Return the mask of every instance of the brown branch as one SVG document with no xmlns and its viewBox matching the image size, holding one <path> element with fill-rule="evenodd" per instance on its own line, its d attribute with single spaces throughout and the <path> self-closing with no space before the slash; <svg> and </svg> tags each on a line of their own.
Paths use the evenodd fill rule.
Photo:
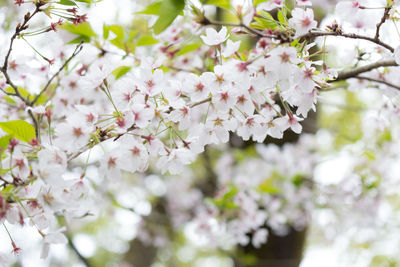
<svg viewBox="0 0 400 267">
<path fill-rule="evenodd" d="M 16 28 L 14 33 L 11 38 L 8 50 L 4 60 L 3 65 L 0 70 L 4 75 L 7 84 L 9 84 L 13 89 L 15 93 L 8 93 L 4 90 L 1 90 L 8 95 L 16 96 L 23 101 L 26 105 L 30 106 L 29 100 L 23 97 L 19 91 L 18 87 L 14 84 L 9 76 L 8 71 L 8 64 L 9 60 L 12 50 L 15 39 L 19 36 L 21 32 L 25 30 L 29 27 L 28 23 L 31 19 L 34 16 L 41 11 L 40 8 L 43 4 L 42 2 L 37 2 L 35 10 L 31 15 L 30 12 L 25 14 L 23 24 L 19 23 Z M 35 134 L 37 138 L 39 135 L 39 127 L 38 122 L 30 110 L 28 113 L 32 120 L 35 128 Z"/>
<path fill-rule="evenodd" d="M 339 72 L 338 77 L 334 80 L 328 81 L 331 82 L 339 81 L 351 78 L 355 78 L 359 75 L 366 72 L 376 69 L 380 67 L 387 67 L 398 66 L 393 58 L 389 60 L 382 60 L 362 66 L 358 67 L 348 70 L 346 70 Z"/>
<path fill-rule="evenodd" d="M 30 110 L 28 110 L 28 114 L 32 120 L 35 131 L 35 134 L 36 138 L 39 138 L 39 133 L 40 135 L 39 128 L 40 127 L 39 123 L 34 116 L 33 112 Z"/>
<path fill-rule="evenodd" d="M 377 39 L 367 36 L 351 33 L 334 32 L 318 31 L 310 31 L 310 32 L 297 38 L 297 39 L 306 38 L 306 39 L 315 37 L 324 36 L 334 36 L 347 38 L 352 39 L 360 39 L 369 41 L 379 45 L 387 49 L 393 53 L 394 52 L 394 48 L 388 44 L 383 42 L 378 39 Z"/>
<path fill-rule="evenodd" d="M 37 101 L 42 94 L 48 89 L 55 77 L 57 77 L 61 72 L 76 55 L 80 53 L 83 47 L 83 40 L 81 43 L 77 45 L 73 53 L 72 54 L 64 63 L 59 69 L 48 81 L 44 87 L 40 92 L 33 100 L 33 101 L 28 104 L 31 106 L 33 106 Z"/>
<path fill-rule="evenodd" d="M 192 108 L 199 105 L 206 103 L 211 101 L 211 97 L 210 97 L 208 98 L 207 98 L 198 102 L 193 103 L 188 106 L 191 108 Z"/>
<path fill-rule="evenodd" d="M 381 27 L 389 17 L 389 13 L 391 9 L 391 7 L 386 7 L 384 11 L 384 13 L 380 21 L 376 26 L 376 33 L 374 38 L 376 41 L 380 41 L 379 40 L 380 29 Z"/>
<path fill-rule="evenodd" d="M 8 68 L 8 63 L 12 50 L 15 39 L 19 36 L 21 32 L 27 29 L 28 27 L 27 23 L 31 20 L 31 18 L 39 12 L 41 11 L 40 9 L 41 3 L 37 3 L 35 11 L 31 14 L 29 12 L 25 14 L 23 23 L 22 24 L 18 24 L 15 31 L 10 40 L 10 43 L 7 54 L 6 54 L 3 65 L 0 69 L 0 71 L 4 74 L 6 81 L 6 83 L 10 85 L 14 90 L 15 91 L 15 95 L 25 102 L 26 103 L 28 102 L 20 93 L 17 86 L 12 82 L 7 72 Z"/>
<path fill-rule="evenodd" d="M 400 90 L 400 86 L 395 85 L 386 81 L 372 78 L 364 76 L 356 76 L 358 77 L 354 77 L 356 78 L 369 81 L 377 83 L 380 83 L 396 89 L 399 90 Z"/>
<path fill-rule="evenodd" d="M 40 6 L 36 4 L 36 8 L 35 10 L 31 15 L 29 11 L 24 17 L 24 21 L 22 24 L 18 24 L 16 28 L 15 32 L 12 36 L 10 40 L 10 45 L 3 64 L 2 71 L 7 71 L 8 65 L 8 61 L 12 50 L 13 44 L 14 41 L 19 34 L 23 31 L 28 28 L 27 22 L 28 23 L 32 17 L 40 11 Z"/>
</svg>

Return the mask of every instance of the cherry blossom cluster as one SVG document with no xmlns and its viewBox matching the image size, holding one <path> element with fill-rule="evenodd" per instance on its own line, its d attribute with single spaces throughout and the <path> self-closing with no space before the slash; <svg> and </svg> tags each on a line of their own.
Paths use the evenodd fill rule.
<svg viewBox="0 0 400 267">
<path fill-rule="evenodd" d="M 231 154 L 223 155 L 218 165 L 218 186 L 216 195 L 203 203 L 203 193 L 195 187 L 188 168 L 209 146 L 227 148 L 233 133 L 245 141 L 264 142 L 267 137 L 281 139 L 287 130 L 300 134 L 303 127 L 301 123 L 316 106 L 320 91 L 330 88 L 331 81 L 348 79 L 349 91 L 370 84 L 380 88 L 389 99 L 397 98 L 398 70 L 380 68 L 394 66 L 400 63 L 400 49 L 391 47 L 379 29 L 387 30 L 385 20 L 397 20 L 397 3 L 385 0 L 377 10 L 366 1 L 340 1 L 336 7 L 337 20 L 320 31 L 312 7 L 312 1 L 298 0 L 288 19 L 285 14 L 288 10 L 283 1 L 266 1 L 255 7 L 238 5 L 233 8 L 241 23 L 230 25 L 208 19 L 207 14 L 197 7 L 194 21 L 180 17 L 164 32 L 155 37 L 159 43 L 150 47 L 138 47 L 134 55 L 123 56 L 108 43 L 99 48 L 99 41 L 81 53 L 82 44 L 78 44 L 74 50 L 62 43 L 44 56 L 28 43 L 37 53 L 35 57 L 18 56 L 11 52 L 14 39 L 58 30 L 64 22 L 60 20 L 30 33 L 28 23 L 35 13 L 47 12 L 80 25 L 88 19 L 75 8 L 59 10 L 52 1 L 33 1 L 35 12 L 26 14 L 11 40 L 10 48 L 5 54 L 5 65 L 1 67 L 0 86 L 2 96 L 0 115 L 3 122 L 20 120 L 31 123 L 35 131 L 35 138 L 28 140 L 9 135 L 7 131 L 0 137 L 1 161 L 0 221 L 13 225 L 31 224 L 43 238 L 42 258 L 47 257 L 50 244 L 66 243 L 67 239 L 58 225 L 58 218 L 63 217 L 68 221 L 88 215 L 88 195 L 94 185 L 87 180 L 87 166 L 98 166 L 100 176 L 109 181 L 120 181 L 124 175 L 145 172 L 188 176 L 186 183 L 167 176 L 167 211 L 174 215 L 172 224 L 178 228 L 194 218 L 199 231 L 214 241 L 229 239 L 230 244 L 261 246 L 267 240 L 268 228 L 282 235 L 290 228 L 302 229 L 308 225 L 313 207 L 312 176 L 316 156 L 312 137 L 304 135 L 296 146 L 287 144 L 281 149 L 273 145 L 257 147 L 259 156 L 237 164 Z M 312 41 L 313 37 L 329 35 L 371 42 L 380 48 L 368 53 L 360 53 L 354 61 L 354 70 L 337 71 L 328 67 L 329 47 Z M 282 17 L 274 30 L 253 27 L 255 19 L 272 10 L 279 10 Z M 255 39 L 255 48 L 244 52 L 240 49 L 242 43 L 231 37 L 245 34 Z M 139 239 L 162 247 L 166 239 L 142 230 Z M 185 54 L 179 52 L 189 33 L 202 44 Z M 385 126 L 395 124 L 393 116 L 398 114 L 398 106 L 388 101 Z M 363 29 L 372 30 L 373 37 L 345 31 Z M 98 148 L 102 149 L 101 157 L 91 163 L 91 152 Z M 10 233 L 14 253 L 21 251 Z M 77 171 L 71 171 L 75 163 L 84 166 Z M 377 21 L 368 19 L 367 13 L 376 16 Z M 142 229 L 148 229 L 144 215 Z M 378 56 L 384 61 L 375 63 L 373 59 Z M 25 1 L 15 1 L 20 6 Z M 195 209 L 198 216 L 190 214 Z"/>
</svg>

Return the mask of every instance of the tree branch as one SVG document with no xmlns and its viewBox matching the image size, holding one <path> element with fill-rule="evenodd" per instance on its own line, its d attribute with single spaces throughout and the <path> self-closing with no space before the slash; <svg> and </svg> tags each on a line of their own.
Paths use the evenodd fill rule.
<svg viewBox="0 0 400 267">
<path fill-rule="evenodd" d="M 26 13 L 24 17 L 24 21 L 22 24 L 18 24 L 15 31 L 10 40 L 10 44 L 6 55 L 4 61 L 3 65 L 0 69 L 0 71 L 4 74 L 6 81 L 6 83 L 10 85 L 14 90 L 15 91 L 15 95 L 18 97 L 27 104 L 28 101 L 21 95 L 19 91 L 17 86 L 12 82 L 7 72 L 8 68 L 8 64 L 9 58 L 10 57 L 15 39 L 19 36 L 21 32 L 28 28 L 27 24 L 31 19 L 36 14 L 41 11 L 40 8 L 41 4 L 36 4 L 36 9 L 31 15 L 30 12 Z"/>
<path fill-rule="evenodd" d="M 393 58 L 389 60 L 382 60 L 362 66 L 358 67 L 348 70 L 346 70 L 339 72 L 338 77 L 334 80 L 328 82 L 332 82 L 344 80 L 350 78 L 355 78 L 360 74 L 376 69 L 380 67 L 385 67 L 398 66 Z"/>
<path fill-rule="evenodd" d="M 398 90 L 400 90 L 400 86 L 395 85 L 386 81 L 372 78 L 364 76 L 357 76 L 356 78 L 369 81 L 373 82 L 378 83 L 384 84 L 390 87 L 394 88 Z"/>
<path fill-rule="evenodd" d="M 383 25 L 389 16 L 389 13 L 391 9 L 391 7 L 386 7 L 384 11 L 384 13 L 379 23 L 377 24 L 376 29 L 376 33 L 374 39 L 378 41 L 379 41 L 379 37 L 380 31 L 381 26 Z"/>
<path fill-rule="evenodd" d="M 210 97 L 208 98 L 207 98 L 198 102 L 193 103 L 188 106 L 191 108 L 192 108 L 199 105 L 206 103 L 211 101 L 211 97 Z"/>
<path fill-rule="evenodd" d="M 366 40 L 379 45 L 387 49 L 393 53 L 394 52 L 394 48 L 388 44 L 383 42 L 378 39 L 377 39 L 367 36 L 351 33 L 334 32 L 318 31 L 310 31 L 310 32 L 297 38 L 298 39 L 305 38 L 309 38 L 323 36 L 335 36 L 353 39 L 359 39 Z"/>
</svg>

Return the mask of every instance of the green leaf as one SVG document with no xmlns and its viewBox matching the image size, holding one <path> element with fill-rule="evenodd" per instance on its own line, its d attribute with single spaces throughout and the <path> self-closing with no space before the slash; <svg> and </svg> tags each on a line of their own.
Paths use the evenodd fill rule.
<svg viewBox="0 0 400 267">
<path fill-rule="evenodd" d="M 267 12 L 263 10 L 259 12 L 261 13 L 260 14 L 263 18 L 271 20 L 275 21 L 274 20 L 274 19 L 272 15 Z"/>
<path fill-rule="evenodd" d="M 109 30 L 107 26 L 105 25 L 107 24 L 103 24 L 103 37 L 104 39 L 108 39 L 109 34 Z"/>
<path fill-rule="evenodd" d="M 124 38 L 125 34 L 124 29 L 121 25 L 109 25 L 111 26 L 107 26 L 107 29 L 115 34 L 116 36 L 112 41 L 111 39 L 110 43 L 119 48 L 123 50 L 125 50 Z"/>
<path fill-rule="evenodd" d="M 297 174 L 295 175 L 294 175 L 291 179 L 293 183 L 296 187 L 300 187 L 302 185 L 306 178 L 307 177 L 301 174 Z"/>
<path fill-rule="evenodd" d="M 231 188 L 220 198 L 215 199 L 210 199 L 208 200 L 219 208 L 224 209 L 235 209 L 239 207 L 233 202 L 235 196 L 239 191 L 237 187 L 235 186 L 231 186 Z"/>
<path fill-rule="evenodd" d="M 250 26 L 251 26 L 258 29 L 274 29 L 278 26 L 278 22 L 274 20 L 274 18 L 269 13 L 265 11 L 261 11 L 260 14 L 261 17 L 254 17 L 255 22 L 251 23 Z"/>
<path fill-rule="evenodd" d="M 106 27 L 108 28 L 107 29 L 114 33 L 117 37 L 115 38 L 118 38 L 123 39 L 124 37 L 124 28 L 120 25 L 110 25 Z"/>
<path fill-rule="evenodd" d="M 35 130 L 33 126 L 27 122 L 22 120 L 13 120 L 15 121 L 1 122 L 0 123 L 0 128 L 7 133 L 12 136 L 24 142 L 28 142 L 35 138 Z"/>
<path fill-rule="evenodd" d="M 274 185 L 274 178 L 273 176 L 271 177 L 266 179 L 261 183 L 259 184 L 258 188 L 261 192 L 266 193 L 272 194 L 276 194 L 280 192 L 280 189 Z"/>
<path fill-rule="evenodd" d="M 162 3 L 162 1 L 158 1 L 158 2 L 151 3 L 151 4 L 147 6 L 145 10 L 137 12 L 137 14 L 141 14 L 154 15 L 158 15 L 159 13 L 160 8 Z"/>
<path fill-rule="evenodd" d="M 119 79 L 120 78 L 131 70 L 131 67 L 129 66 L 121 66 L 117 68 L 111 73 L 115 76 L 116 79 Z"/>
<path fill-rule="evenodd" d="M 226 9 L 230 9 L 230 0 L 205 0 L 207 1 L 203 1 L 203 4 L 209 5 L 213 5 Z"/>
<path fill-rule="evenodd" d="M 91 39 L 89 38 L 91 37 L 85 36 L 80 36 L 68 42 L 68 44 L 77 44 L 82 42 L 87 43 L 89 43 Z"/>
<path fill-rule="evenodd" d="M 201 44 L 197 43 L 193 43 L 191 44 L 185 45 L 182 49 L 178 50 L 180 51 L 175 54 L 178 56 L 185 54 L 194 50 L 196 50 L 201 47 Z"/>
<path fill-rule="evenodd" d="M 158 43 L 159 41 L 154 38 L 153 38 L 151 34 L 143 34 L 145 35 L 140 35 L 136 43 L 137 46 L 143 46 L 152 45 Z"/>
<path fill-rule="evenodd" d="M 10 135 L 6 135 L 0 138 L 0 151 L 2 152 L 6 149 L 9 144 L 9 142 L 11 138 L 11 136 Z"/>
<path fill-rule="evenodd" d="M 277 17 L 278 16 L 279 23 L 280 22 L 285 25 L 287 25 L 287 19 L 285 14 L 280 10 L 279 9 L 278 13 Z"/>
<path fill-rule="evenodd" d="M 259 4 L 265 2 L 270 1 L 272 0 L 254 0 L 254 6 L 255 6 Z"/>
<path fill-rule="evenodd" d="M 153 27 L 154 33 L 159 34 L 167 28 L 183 10 L 185 6 L 185 1 L 183 0 L 163 0 L 159 9 L 158 16 L 159 14 L 159 16 L 156 22 Z"/>
<path fill-rule="evenodd" d="M 31 100 L 30 97 L 31 96 L 29 92 L 25 89 L 21 87 L 18 87 L 18 90 L 19 92 L 25 99 L 30 100 Z M 5 91 L 9 93 L 13 93 L 14 95 L 15 91 L 11 86 L 5 89 Z"/>
<path fill-rule="evenodd" d="M 77 6 L 76 3 L 70 0 L 61 0 L 58 2 L 56 2 L 57 4 L 69 6 Z"/>
<path fill-rule="evenodd" d="M 86 22 L 76 25 L 75 25 L 72 23 L 67 23 L 60 27 L 63 29 L 75 35 L 83 36 L 88 37 L 94 37 L 98 35 L 93 31 L 93 30 L 90 24 L 91 23 Z"/>
<path fill-rule="evenodd" d="M 374 161 L 376 158 L 373 151 L 371 150 L 366 150 L 368 151 L 364 151 L 364 154 L 369 160 Z"/>
<path fill-rule="evenodd" d="M 3 99 L 9 104 L 13 105 L 17 103 L 9 96 L 5 96 Z"/>
</svg>

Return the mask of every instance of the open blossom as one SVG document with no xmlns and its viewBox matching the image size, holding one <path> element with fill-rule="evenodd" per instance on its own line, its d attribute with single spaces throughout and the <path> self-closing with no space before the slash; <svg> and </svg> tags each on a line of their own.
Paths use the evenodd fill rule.
<svg viewBox="0 0 400 267">
<path fill-rule="evenodd" d="M 90 133 L 92 132 L 92 128 L 87 123 L 85 116 L 77 112 L 78 113 L 74 113 L 67 118 L 66 122 L 60 123 L 56 128 L 57 135 L 56 144 L 67 151 L 71 151 L 78 148 L 82 147 L 87 144 L 90 138 Z"/>
<path fill-rule="evenodd" d="M 157 167 L 160 168 L 162 173 L 166 173 L 168 170 L 171 175 L 177 174 L 182 172 L 183 168 L 183 166 L 188 164 L 192 162 L 194 159 L 194 154 L 189 150 L 185 148 L 176 148 L 178 149 L 164 150 L 159 159 L 157 163 Z"/>
<path fill-rule="evenodd" d="M 268 231 L 266 229 L 262 228 L 260 229 L 259 229 L 253 234 L 252 239 L 252 244 L 255 248 L 259 248 L 262 244 L 266 243 L 268 235 Z"/>
<path fill-rule="evenodd" d="M 246 118 L 242 118 L 240 121 L 239 128 L 238 126 L 237 134 L 243 138 L 243 140 L 249 140 L 252 135 L 254 141 L 261 142 L 265 139 L 267 135 L 267 131 L 266 127 L 265 120 L 261 115 L 256 114 L 254 115 L 249 116 Z"/>
<path fill-rule="evenodd" d="M 336 6 L 335 12 L 339 17 L 344 19 L 345 20 L 351 20 L 355 18 L 353 17 L 356 17 L 359 10 L 360 10 L 361 4 L 360 6 L 360 1 L 340 1 Z"/>
<path fill-rule="evenodd" d="M 296 36 L 300 36 L 308 33 L 311 29 L 316 28 L 317 24 L 317 23 L 314 19 L 314 14 L 312 9 L 307 8 L 306 10 L 299 8 L 295 8 L 292 12 L 292 17 L 289 21 L 289 25 L 296 30 Z"/>
<path fill-rule="evenodd" d="M 183 84 L 183 88 L 184 92 L 188 94 L 193 102 L 201 100 L 207 98 L 210 92 L 210 86 L 204 81 L 207 80 L 206 73 L 203 73 L 200 77 L 192 73 L 189 73 L 184 79 Z"/>
<path fill-rule="evenodd" d="M 254 152 L 254 142 L 263 143 L 267 137 L 282 138 L 288 128 L 300 135 L 302 128 L 301 122 L 316 105 L 318 95 L 338 74 L 325 63 L 343 70 L 344 62 L 333 63 L 329 46 L 316 45 L 322 38 L 310 43 L 307 38 L 298 39 L 318 26 L 310 6 L 330 1 L 294 0 L 231 1 L 232 27 L 238 27 L 230 32 L 225 26 L 216 31 L 207 6 L 202 25 L 180 17 L 161 34 L 154 36 L 159 42 L 154 45 L 140 45 L 135 29 L 123 29 L 118 25 L 110 25 L 104 28 L 112 37 L 92 36 L 86 46 L 92 46 L 92 53 L 69 58 L 68 45 L 57 45 L 56 53 L 42 49 L 59 60 L 57 64 L 67 63 L 52 77 L 49 65 L 38 70 L 28 57 L 16 58 L 15 48 L 8 61 L 8 67 L 0 77 L 0 89 L 4 95 L 12 84 L 5 76 L 7 72 L 25 97 L 25 90 L 30 94 L 25 100 L 12 94 L 1 96 L 0 121 L 22 119 L 32 123 L 38 137 L 27 145 L 12 138 L 7 148 L 8 136 L 1 137 L 0 152 L 3 173 L 0 179 L 0 223 L 24 226 L 35 226 L 42 236 L 42 258 L 47 258 L 51 244 L 66 243 L 66 236 L 52 228 L 60 223 L 57 218 L 64 215 L 73 232 L 76 228 L 75 221 L 103 210 L 108 213 L 111 206 L 122 208 L 106 219 L 114 220 L 126 208 L 134 210 L 133 216 L 142 216 L 137 237 L 151 245 L 164 246 L 168 244 L 169 233 L 186 231 L 188 224 L 198 221 L 198 233 L 207 235 L 214 244 L 232 248 L 236 245 L 260 247 L 267 241 L 268 234 L 287 234 L 289 229 L 304 229 L 309 223 L 311 199 L 320 185 L 311 181 L 312 191 L 307 185 L 314 172 L 314 155 L 307 152 L 316 140 L 305 140 L 303 133 L 298 144 L 285 144 L 281 147 L 260 145 Z M 384 6 L 392 4 L 383 0 L 366 0 L 365 5 L 379 9 L 365 11 L 364 0 L 339 2 L 336 10 L 344 20 L 361 29 L 369 19 L 376 26 L 376 22 L 368 16 L 360 16 L 366 12 L 384 12 Z M 400 46 L 391 54 L 383 49 L 364 49 L 364 41 L 356 43 L 358 49 L 352 58 L 355 68 L 368 64 L 378 56 L 400 62 Z M 288 28 L 282 23 L 268 29 L 256 10 L 271 10 L 291 14 Z M 392 67 L 364 74 L 387 83 L 375 85 L 381 89 L 400 83 L 397 67 Z M 385 108 L 394 110 L 384 118 L 376 118 L 381 126 L 388 128 L 400 112 L 395 101 L 397 93 L 393 91 Z M 356 90 L 375 83 L 358 79 L 346 79 L 348 91 Z M 382 27 L 381 39 L 391 44 L 384 36 L 396 11 L 397 0 Z M 86 15 L 77 15 L 78 8 L 66 9 L 76 24 L 86 21 Z M 167 231 L 157 231 L 166 224 L 158 223 L 158 211 L 168 214 Z M 333 23 L 327 34 L 340 35 L 341 26 Z M 38 102 L 30 103 L 32 99 L 43 86 L 48 86 Z M 238 54 L 241 42 L 228 39 L 231 34 L 246 41 Z M 0 253 L 0 266 L 9 265 L 5 255 Z M 211 5 L 219 1 L 193 1 L 197 4 Z M 34 0 L 39 5 L 56 1 Z M 221 153 L 222 158 L 216 168 L 214 163 Z M 371 57 L 358 55 L 359 50 L 366 54 L 373 53 Z M 93 198 L 97 207 L 86 205 Z M 60 22 L 50 24 L 55 32 Z M 162 173 L 156 180 L 151 178 L 154 173 Z M 383 164 L 373 169 L 390 169 Z M 111 221 L 104 227 L 119 226 Z M 21 250 L 13 241 L 14 252 Z M 333 81 L 332 89 L 342 85 Z M 343 33 L 351 33 L 343 24 Z M 172 175 L 180 175 L 180 179 L 170 179 Z M 328 36 L 330 46 L 335 36 Z M 24 110 L 35 115 L 30 119 Z M 374 188 L 374 195 L 379 196 L 378 188 Z M 245 154 L 238 148 L 246 146 Z M 390 134 L 393 141 L 399 135 Z M 353 195 L 347 193 L 346 202 Z M 374 42 L 374 48 L 379 47 L 379 42 Z"/>
<path fill-rule="evenodd" d="M 204 42 L 206 44 L 211 46 L 214 45 L 218 45 L 224 42 L 229 36 L 227 32 L 227 29 L 224 25 L 224 28 L 223 26 L 219 32 L 218 32 L 214 29 L 209 27 L 209 28 L 206 29 L 206 35 L 204 35 L 200 36 Z"/>
<path fill-rule="evenodd" d="M 290 128 L 296 133 L 300 134 L 302 130 L 302 125 L 298 122 L 304 120 L 294 115 L 286 115 L 283 117 L 281 117 L 275 120 L 276 123 L 280 126 L 282 131 L 284 131 L 289 128 Z"/>
<path fill-rule="evenodd" d="M 241 2 L 237 2 L 235 6 L 235 3 L 233 9 L 234 7 L 235 12 L 237 15 L 241 20 L 244 25 L 249 25 L 250 23 L 253 19 L 255 11 L 253 5 L 251 1 L 239 1 Z"/>
<path fill-rule="evenodd" d="M 229 57 L 236 52 L 237 52 L 240 46 L 241 42 L 240 40 L 235 42 L 231 41 L 233 40 L 228 40 L 226 45 L 223 49 L 222 52 L 222 56 L 227 57 Z"/>
<path fill-rule="evenodd" d="M 49 253 L 50 245 L 55 244 L 66 244 L 68 241 L 66 237 L 60 231 L 64 229 L 60 229 L 59 231 L 56 232 L 53 232 L 45 235 L 41 255 L 42 260 L 47 258 Z"/>
<path fill-rule="evenodd" d="M 264 10 L 269 11 L 276 8 L 280 8 L 283 7 L 284 1 L 285 0 L 274 0 L 270 1 L 266 1 L 261 3 L 257 6 L 257 10 Z"/>
<path fill-rule="evenodd" d="M 341 1 L 336 5 L 335 14 L 342 22 L 346 22 L 350 23 L 354 27 L 360 29 L 371 28 L 375 28 L 377 23 L 378 23 L 384 12 L 383 9 L 375 9 L 377 10 L 366 9 L 365 6 L 373 3 L 377 5 L 385 6 L 388 2 L 384 0 L 376 0 L 372 2 L 365 0 L 360 0 L 358 1 Z"/>
<path fill-rule="evenodd" d="M 141 68 L 140 73 L 141 74 L 137 77 L 140 82 L 140 84 L 139 88 L 141 92 L 150 96 L 154 96 L 160 93 L 164 85 L 164 74 L 162 70 L 160 69 L 156 69 L 153 73 L 152 69 L 147 67 L 148 68 Z"/>
<path fill-rule="evenodd" d="M 148 152 L 145 146 L 133 137 L 123 136 L 121 139 L 121 147 L 115 149 L 119 149 L 120 156 L 117 160 L 116 164 L 120 169 L 128 171 L 128 172 L 143 171 L 147 169 L 149 156 Z"/>
</svg>

